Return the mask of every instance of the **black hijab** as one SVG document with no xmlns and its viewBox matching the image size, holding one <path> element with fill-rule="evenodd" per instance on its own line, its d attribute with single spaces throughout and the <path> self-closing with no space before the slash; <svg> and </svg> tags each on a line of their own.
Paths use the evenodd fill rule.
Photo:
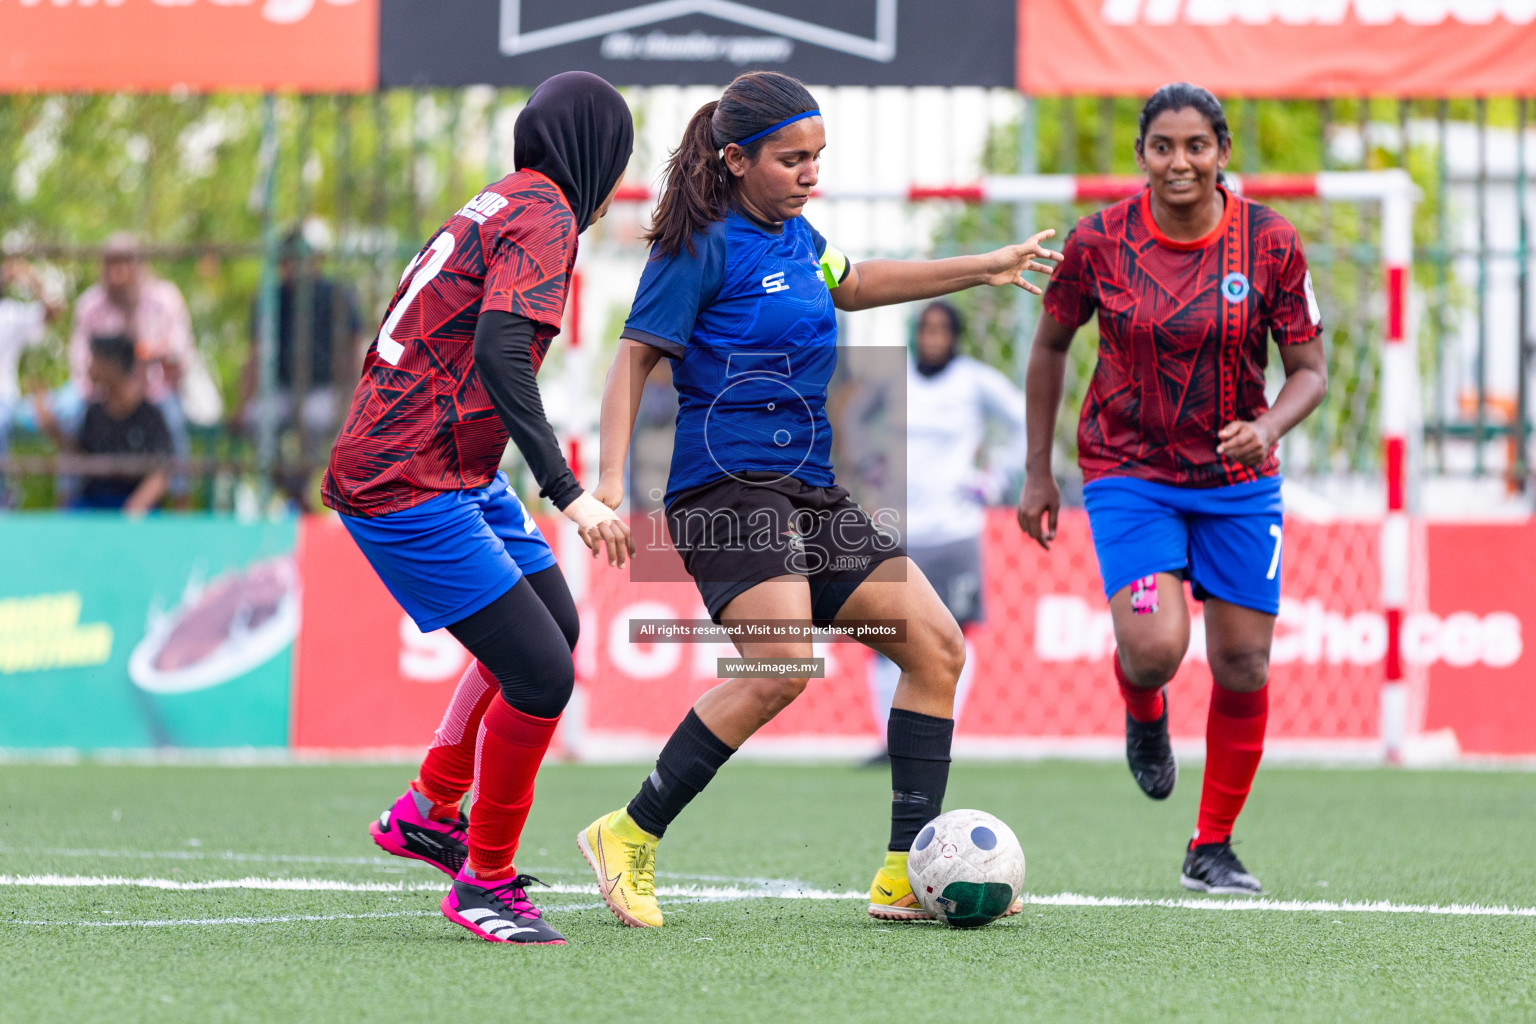
<svg viewBox="0 0 1536 1024">
<path fill-rule="evenodd" d="M 917 350 L 914 331 L 914 356 L 918 373 L 926 378 L 931 378 L 944 371 L 958 354 L 961 338 L 964 332 L 964 320 L 958 309 L 946 301 L 939 300 L 931 303 L 925 307 L 919 315 L 916 327 L 920 329 L 922 322 L 930 312 L 939 311 L 948 321 L 951 332 L 951 342 L 948 352 L 937 362 L 925 362 Z"/>
<path fill-rule="evenodd" d="M 633 150 L 633 121 L 627 105 L 615 88 L 599 76 L 577 70 L 550 77 L 537 88 L 514 124 L 514 160 L 517 170 L 534 170 L 550 178 L 561 190 L 574 213 L 580 232 L 589 227 L 596 211 L 623 174 Z"/>
</svg>

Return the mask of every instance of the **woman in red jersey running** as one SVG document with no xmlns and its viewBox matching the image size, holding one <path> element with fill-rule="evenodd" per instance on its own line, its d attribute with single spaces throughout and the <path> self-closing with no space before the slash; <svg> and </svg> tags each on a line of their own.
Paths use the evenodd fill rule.
<svg viewBox="0 0 1536 1024">
<path fill-rule="evenodd" d="M 1077 330 L 1097 313 L 1101 347 L 1077 432 L 1085 503 L 1118 646 L 1113 668 L 1126 706 L 1127 756 L 1133 775 L 1150 798 L 1165 799 L 1174 787 L 1178 769 L 1169 742 L 1166 685 L 1178 669 L 1189 645 L 1190 621 L 1181 584 L 1187 578 L 1204 606 L 1207 651 L 1214 682 L 1207 726 L 1207 755 L 1197 829 L 1186 850 L 1180 882 L 1187 888 L 1214 893 L 1257 894 L 1263 889 L 1232 852 L 1231 834 L 1261 759 L 1268 711 L 1268 659 L 1279 602 L 1282 531 L 1281 479 L 1275 449 L 1281 437 L 1320 405 L 1328 387 L 1320 318 L 1301 244 L 1294 227 L 1276 212 L 1234 194 L 1221 183 L 1232 141 L 1221 105 L 1207 90 L 1181 82 L 1160 88 L 1142 110 L 1135 152 L 1149 184 L 1140 194 L 1081 220 L 1064 246 L 1064 260 L 1047 290 L 1027 372 L 1027 478 L 1017 507 L 1020 527 L 1049 551 L 1061 502 L 1050 464 L 1068 349 Z M 1277 342 L 1286 380 L 1271 407 L 1265 397 L 1268 336 Z"/>
<path fill-rule="evenodd" d="M 331 459 L 322 494 L 397 600 L 424 633 L 444 627 L 473 655 L 416 780 L 370 829 L 376 843 L 391 854 L 427 861 L 455 877 L 441 907 L 448 918 L 490 942 L 563 944 L 565 940 L 527 899 L 528 876 L 517 874 L 512 859 L 532 801 L 536 773 L 573 688 L 578 615 L 551 549 L 498 467 L 510 436 L 548 500 L 573 521 L 594 555 L 605 546 L 614 565 L 632 551 L 627 525 L 582 488 L 567 465 L 544 413 L 535 373 L 560 327 L 579 233 L 605 214 L 632 153 L 633 130 L 629 109 L 615 89 L 596 75 L 573 72 L 553 77 L 535 90 L 515 125 L 515 172 L 483 189 L 453 215 L 407 267 L 362 374 Z M 458 807 L 473 783 L 476 796 L 467 824 Z"/>
</svg>

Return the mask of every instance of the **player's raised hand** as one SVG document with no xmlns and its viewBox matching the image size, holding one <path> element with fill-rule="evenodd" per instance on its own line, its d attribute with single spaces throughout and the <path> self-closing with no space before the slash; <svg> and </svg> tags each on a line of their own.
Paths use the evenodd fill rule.
<svg viewBox="0 0 1536 1024">
<path fill-rule="evenodd" d="M 1055 235 L 1055 229 L 1047 229 L 1036 234 L 1024 243 L 1005 247 L 987 255 L 989 261 L 985 283 L 994 286 L 1015 285 L 1035 295 L 1043 294 L 1042 289 L 1024 276 L 1028 273 L 1052 274 L 1055 263 L 1059 263 L 1063 258 L 1061 253 L 1043 247 L 1041 243 Z"/>
<path fill-rule="evenodd" d="M 622 567 L 628 557 L 634 554 L 635 548 L 630 527 L 614 511 L 590 492 L 583 492 L 563 510 L 563 514 L 577 525 L 579 535 L 595 557 L 606 549 L 607 559 L 611 566 Z"/>
<path fill-rule="evenodd" d="M 1261 465 L 1278 443 L 1278 438 L 1272 436 L 1272 431 L 1260 421 L 1234 421 L 1222 428 L 1218 435 L 1220 442 L 1217 447 L 1218 454 L 1250 467 Z"/>
<path fill-rule="evenodd" d="M 1048 551 L 1056 536 L 1060 501 L 1059 488 L 1050 474 L 1038 475 L 1027 475 L 1017 506 L 1017 518 L 1021 529 L 1044 549 Z"/>
</svg>

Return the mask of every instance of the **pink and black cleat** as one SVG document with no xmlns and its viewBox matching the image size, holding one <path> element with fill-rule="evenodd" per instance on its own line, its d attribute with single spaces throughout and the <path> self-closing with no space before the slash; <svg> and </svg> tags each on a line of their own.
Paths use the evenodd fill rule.
<svg viewBox="0 0 1536 1024">
<path fill-rule="evenodd" d="M 541 911 L 527 898 L 526 885 L 542 882 L 531 876 L 519 874 L 507 881 L 482 883 L 467 871 L 460 871 L 448 893 L 440 903 L 445 917 L 486 941 L 503 943 L 565 945 L 566 938 L 544 920 Z"/>
<path fill-rule="evenodd" d="M 376 845 L 392 855 L 424 861 L 452 876 L 457 875 L 467 859 L 467 820 L 462 815 L 453 822 L 432 820 L 427 813 L 431 806 L 430 800 L 409 788 L 394 804 L 369 826 L 369 831 Z"/>
</svg>

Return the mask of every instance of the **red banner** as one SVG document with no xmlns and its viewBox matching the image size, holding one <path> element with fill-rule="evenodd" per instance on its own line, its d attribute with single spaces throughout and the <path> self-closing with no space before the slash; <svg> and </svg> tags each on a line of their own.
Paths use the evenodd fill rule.
<svg viewBox="0 0 1536 1024">
<path fill-rule="evenodd" d="M 426 746 L 438 724 L 467 660 L 467 653 L 444 631 L 423 636 L 393 600 L 341 523 L 333 516 L 301 520 L 298 556 L 303 588 L 303 617 L 294 657 L 291 743 L 294 747 L 352 750 Z"/>
<path fill-rule="evenodd" d="M 993 514 L 985 541 L 987 622 L 970 634 L 976 658 L 975 682 L 956 731 L 959 752 L 1019 753 L 1111 748 L 1123 730 L 1123 711 L 1111 676 L 1112 629 L 1083 512 L 1066 510 L 1050 555 L 1024 540 L 1007 511 Z M 1536 756 L 1536 658 L 1524 651 L 1525 624 L 1536 623 L 1536 523 L 1516 526 L 1432 525 L 1425 529 L 1430 586 L 1403 624 L 1403 651 L 1414 690 L 1411 732 L 1451 731 L 1463 753 Z M 332 518 L 304 522 L 299 557 L 304 583 L 303 621 L 295 658 L 293 746 L 348 750 L 425 746 L 469 657 L 445 631 L 422 635 L 389 596 L 340 524 Z M 1284 597 L 1271 657 L 1271 744 L 1298 752 L 1370 754 L 1375 749 L 1387 624 L 1380 610 L 1376 523 L 1318 523 L 1292 519 L 1285 524 Z M 725 644 L 631 643 L 630 620 L 699 620 L 706 616 L 690 583 L 631 583 L 626 574 L 581 557 L 567 565 L 582 612 L 577 697 L 566 717 L 563 743 L 578 757 L 633 760 L 655 751 L 700 694 L 718 682 L 716 659 L 734 653 Z M 831 755 L 874 747 L 877 734 L 867 695 L 868 652 L 854 643 L 817 646 L 828 671 L 754 740 L 756 749 Z M 1191 652 L 1172 687 L 1172 732 L 1185 740 L 1203 736 L 1210 683 L 1198 606 L 1193 605 Z M 563 532 L 550 523 L 545 534 L 557 540 Z"/>
<path fill-rule="evenodd" d="M 11 0 L 0 2 L 0 90 L 51 90 L 78 91 L 194 89 L 258 89 L 359 92 L 374 89 L 378 80 L 379 0 Z"/>
<path fill-rule="evenodd" d="M 1433 664 L 1424 719 L 1426 730 L 1453 729 L 1463 751 L 1513 755 L 1536 754 L 1536 655 L 1524 650 L 1522 627 L 1536 622 L 1536 527 L 1530 523 L 1517 525 L 1433 525 L 1429 527 L 1429 607 L 1444 612 L 1404 623 L 1404 659 Z"/>
<path fill-rule="evenodd" d="M 1167 82 L 1192 81 L 1222 95 L 1261 97 L 1524 95 L 1536 90 L 1536 7 L 1524 0 L 1020 0 L 1018 60 L 1019 88 L 1033 95 L 1148 95 Z"/>
</svg>

